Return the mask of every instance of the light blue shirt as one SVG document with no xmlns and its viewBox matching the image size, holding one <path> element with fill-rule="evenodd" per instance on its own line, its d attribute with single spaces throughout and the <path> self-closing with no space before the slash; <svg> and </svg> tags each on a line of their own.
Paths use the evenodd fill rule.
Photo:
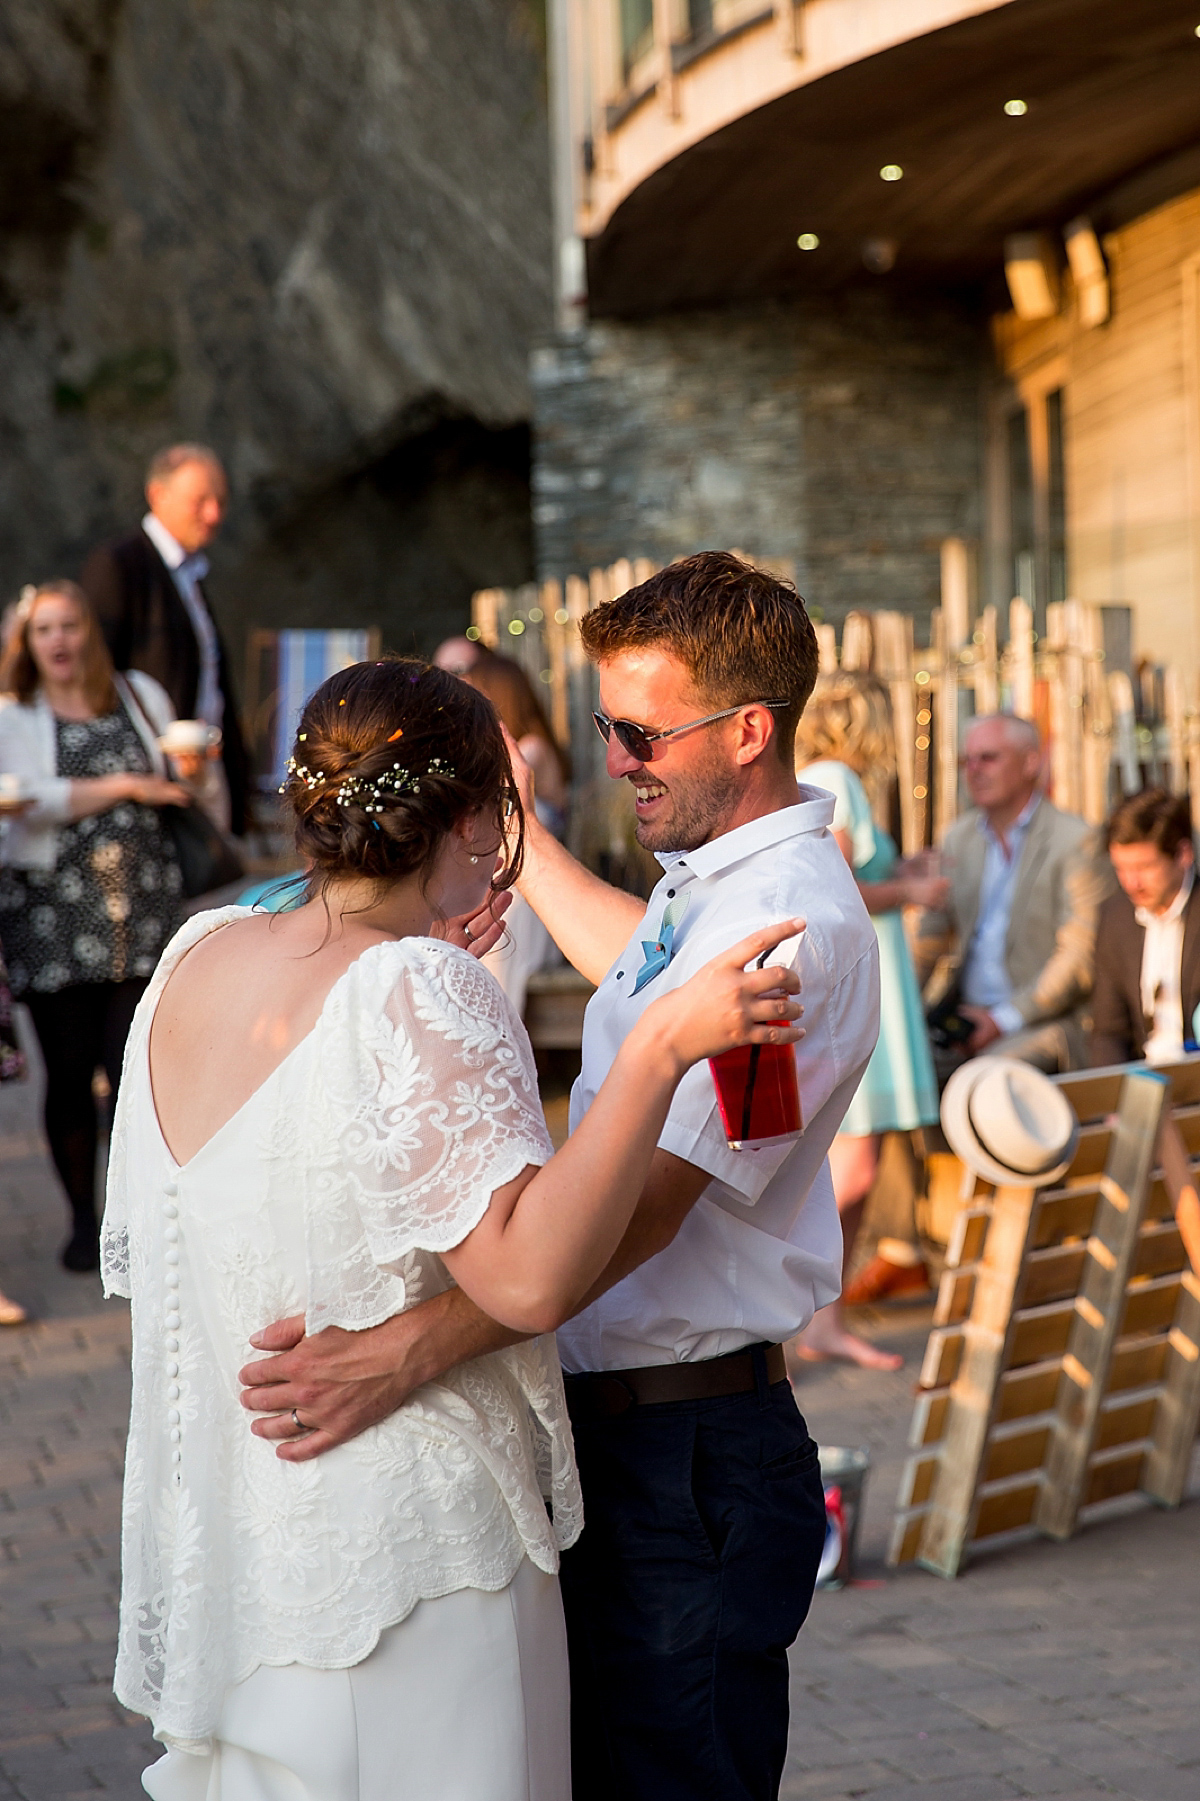
<svg viewBox="0 0 1200 1801">
<path fill-rule="evenodd" d="M 1013 1000 L 1005 953 L 1017 875 L 1028 828 L 1043 796 L 1035 794 L 1009 829 L 1007 848 L 982 813 L 978 822 L 986 844 L 978 917 L 964 963 L 962 997 L 966 1004 L 987 1009 L 1004 1035 L 1020 1030 L 1025 1023 Z"/>
</svg>

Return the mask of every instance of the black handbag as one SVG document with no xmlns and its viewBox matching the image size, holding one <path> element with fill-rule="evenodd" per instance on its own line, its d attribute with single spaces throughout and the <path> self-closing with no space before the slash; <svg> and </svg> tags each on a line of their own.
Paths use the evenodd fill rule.
<svg viewBox="0 0 1200 1801">
<path fill-rule="evenodd" d="M 185 806 L 169 805 L 158 810 L 172 842 L 181 873 L 183 897 L 194 899 L 244 878 L 245 870 L 240 854 L 199 805 L 194 803 Z M 158 736 L 132 684 L 118 676 L 117 685 L 122 700 L 135 706 L 152 737 Z"/>
<path fill-rule="evenodd" d="M 182 891 L 185 898 L 193 899 L 242 879 L 245 873 L 241 858 L 234 847 L 199 806 L 194 803 L 188 806 L 166 806 L 159 811 L 174 846 L 182 877 Z"/>
</svg>

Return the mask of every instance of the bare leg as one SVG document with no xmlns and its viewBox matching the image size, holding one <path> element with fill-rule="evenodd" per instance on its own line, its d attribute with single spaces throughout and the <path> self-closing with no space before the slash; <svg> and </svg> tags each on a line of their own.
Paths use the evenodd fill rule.
<svg viewBox="0 0 1200 1801">
<path fill-rule="evenodd" d="M 849 1265 L 867 1199 L 878 1168 L 880 1141 L 879 1135 L 860 1137 L 837 1135 L 828 1154 L 843 1234 L 843 1269 Z M 847 1329 L 840 1299 L 821 1309 L 794 1342 L 797 1356 L 808 1361 L 844 1360 L 866 1368 L 893 1370 L 902 1366 L 902 1357 L 881 1351 Z"/>
</svg>

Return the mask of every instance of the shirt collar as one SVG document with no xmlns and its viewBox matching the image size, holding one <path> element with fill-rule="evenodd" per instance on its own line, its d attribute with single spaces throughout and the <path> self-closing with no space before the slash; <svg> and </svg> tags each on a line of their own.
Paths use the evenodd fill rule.
<svg viewBox="0 0 1200 1801">
<path fill-rule="evenodd" d="M 147 512 L 142 521 L 142 529 L 152 542 L 168 569 L 177 570 L 187 559 L 187 554 L 184 549 L 157 517 L 151 512 Z"/>
<path fill-rule="evenodd" d="M 1043 798 L 1041 792 L 1035 792 L 1009 828 L 1008 837 L 1010 843 L 1025 832 Z M 985 813 L 981 811 L 979 815 L 979 828 L 987 838 L 999 845 L 1001 841 L 999 834 L 993 829 Z"/>
<path fill-rule="evenodd" d="M 808 833 L 815 833 L 831 825 L 835 806 L 834 797 L 822 789 L 798 785 L 798 802 L 760 816 L 694 849 L 685 852 L 655 853 L 663 867 L 674 871 L 682 865 L 700 879 L 706 879 L 771 846 Z"/>
<path fill-rule="evenodd" d="M 1148 909 L 1142 908 L 1135 909 L 1136 922 L 1145 929 L 1154 925 L 1163 926 L 1173 923 L 1181 917 L 1192 891 L 1195 878 L 1195 865 L 1189 865 L 1184 875 L 1179 891 L 1169 907 L 1162 913 L 1155 913 Z"/>
</svg>

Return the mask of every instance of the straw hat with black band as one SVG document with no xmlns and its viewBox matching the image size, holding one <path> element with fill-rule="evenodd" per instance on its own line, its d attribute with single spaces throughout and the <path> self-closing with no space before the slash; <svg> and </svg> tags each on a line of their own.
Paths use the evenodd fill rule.
<svg viewBox="0 0 1200 1801">
<path fill-rule="evenodd" d="M 1079 1124 L 1065 1095 L 1044 1073 L 1017 1059 L 982 1055 L 963 1064 L 951 1076 L 941 1100 L 941 1119 L 945 1135 L 955 1153 L 976 1173 L 996 1185 L 1043 1186 L 1061 1179 L 1071 1164 L 1079 1137 Z"/>
</svg>

